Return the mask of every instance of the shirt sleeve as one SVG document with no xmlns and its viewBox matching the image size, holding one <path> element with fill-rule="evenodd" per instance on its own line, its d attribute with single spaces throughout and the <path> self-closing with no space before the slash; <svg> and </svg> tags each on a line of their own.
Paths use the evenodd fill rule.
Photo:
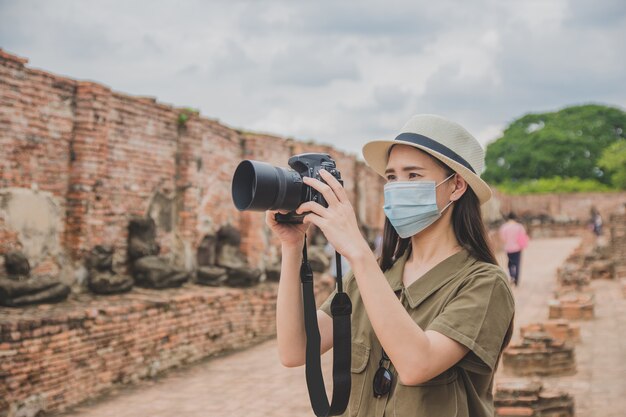
<svg viewBox="0 0 626 417">
<path fill-rule="evenodd" d="M 466 346 L 471 351 L 459 362 L 459 366 L 474 372 L 485 373 L 491 372 L 495 369 L 506 334 L 514 314 L 514 301 L 504 273 L 501 268 L 494 265 L 484 264 L 481 268 L 471 274 L 456 295 L 449 301 L 440 314 L 430 324 L 426 329 L 436 331 Z"/>
</svg>

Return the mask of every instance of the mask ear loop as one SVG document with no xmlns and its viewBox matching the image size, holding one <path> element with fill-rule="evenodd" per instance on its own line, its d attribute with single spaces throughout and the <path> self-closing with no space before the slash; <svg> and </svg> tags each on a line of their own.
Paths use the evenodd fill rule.
<svg viewBox="0 0 626 417">
<path fill-rule="evenodd" d="M 438 184 L 436 184 L 435 188 L 447 181 L 451 178 L 455 176 L 457 173 L 455 172 Z M 450 200 L 448 204 L 442 209 L 440 211 L 440 215 L 452 204 L 455 202 L 452 200 Z"/>
<path fill-rule="evenodd" d="M 443 180 L 439 183 L 434 186 L 437 187 L 442 184 L 444 183 L 457 174 L 455 171 L 454 173 L 449 176 L 445 179 Z"/>
</svg>

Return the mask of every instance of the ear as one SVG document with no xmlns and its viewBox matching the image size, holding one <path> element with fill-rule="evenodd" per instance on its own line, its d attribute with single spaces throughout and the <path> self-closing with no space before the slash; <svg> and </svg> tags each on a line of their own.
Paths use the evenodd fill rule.
<svg viewBox="0 0 626 417">
<path fill-rule="evenodd" d="M 452 178 L 450 183 L 454 185 L 454 190 L 450 196 L 450 201 L 458 201 L 461 197 L 466 191 L 468 186 L 464 178 L 461 175 L 457 174 Z"/>
</svg>

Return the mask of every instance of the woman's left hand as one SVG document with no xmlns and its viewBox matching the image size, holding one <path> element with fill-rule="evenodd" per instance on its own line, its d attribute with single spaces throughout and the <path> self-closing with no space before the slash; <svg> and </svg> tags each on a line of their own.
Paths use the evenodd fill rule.
<svg viewBox="0 0 626 417">
<path fill-rule="evenodd" d="M 299 214 L 306 212 L 311 212 L 304 217 L 303 222 L 315 224 L 323 233 L 334 249 L 351 262 L 364 253 L 371 252 L 359 229 L 355 213 L 344 188 L 334 176 L 322 169 L 319 174 L 326 183 L 311 177 L 303 177 L 304 183 L 320 192 L 328 204 L 327 208 L 316 202 L 309 201 L 300 205 L 296 211 Z"/>
</svg>

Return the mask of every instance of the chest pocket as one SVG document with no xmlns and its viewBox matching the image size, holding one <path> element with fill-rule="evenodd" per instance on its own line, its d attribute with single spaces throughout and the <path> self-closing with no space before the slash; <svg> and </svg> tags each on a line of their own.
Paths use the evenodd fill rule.
<svg viewBox="0 0 626 417">
<path fill-rule="evenodd" d="M 466 407 L 465 394 L 464 390 L 459 387 L 458 374 L 456 367 L 452 367 L 441 374 L 426 382 L 415 385 L 404 385 L 398 379 L 393 396 L 393 402 L 394 416 L 401 417 L 430 417 L 434 416 L 441 417 L 468 417 L 469 415 Z"/>
<path fill-rule="evenodd" d="M 353 417 L 357 415 L 364 395 L 366 395 L 366 390 L 368 377 L 367 366 L 370 354 L 370 347 L 364 344 L 353 342 L 352 344 L 351 371 L 351 387 L 349 405 L 349 415 Z"/>
</svg>

